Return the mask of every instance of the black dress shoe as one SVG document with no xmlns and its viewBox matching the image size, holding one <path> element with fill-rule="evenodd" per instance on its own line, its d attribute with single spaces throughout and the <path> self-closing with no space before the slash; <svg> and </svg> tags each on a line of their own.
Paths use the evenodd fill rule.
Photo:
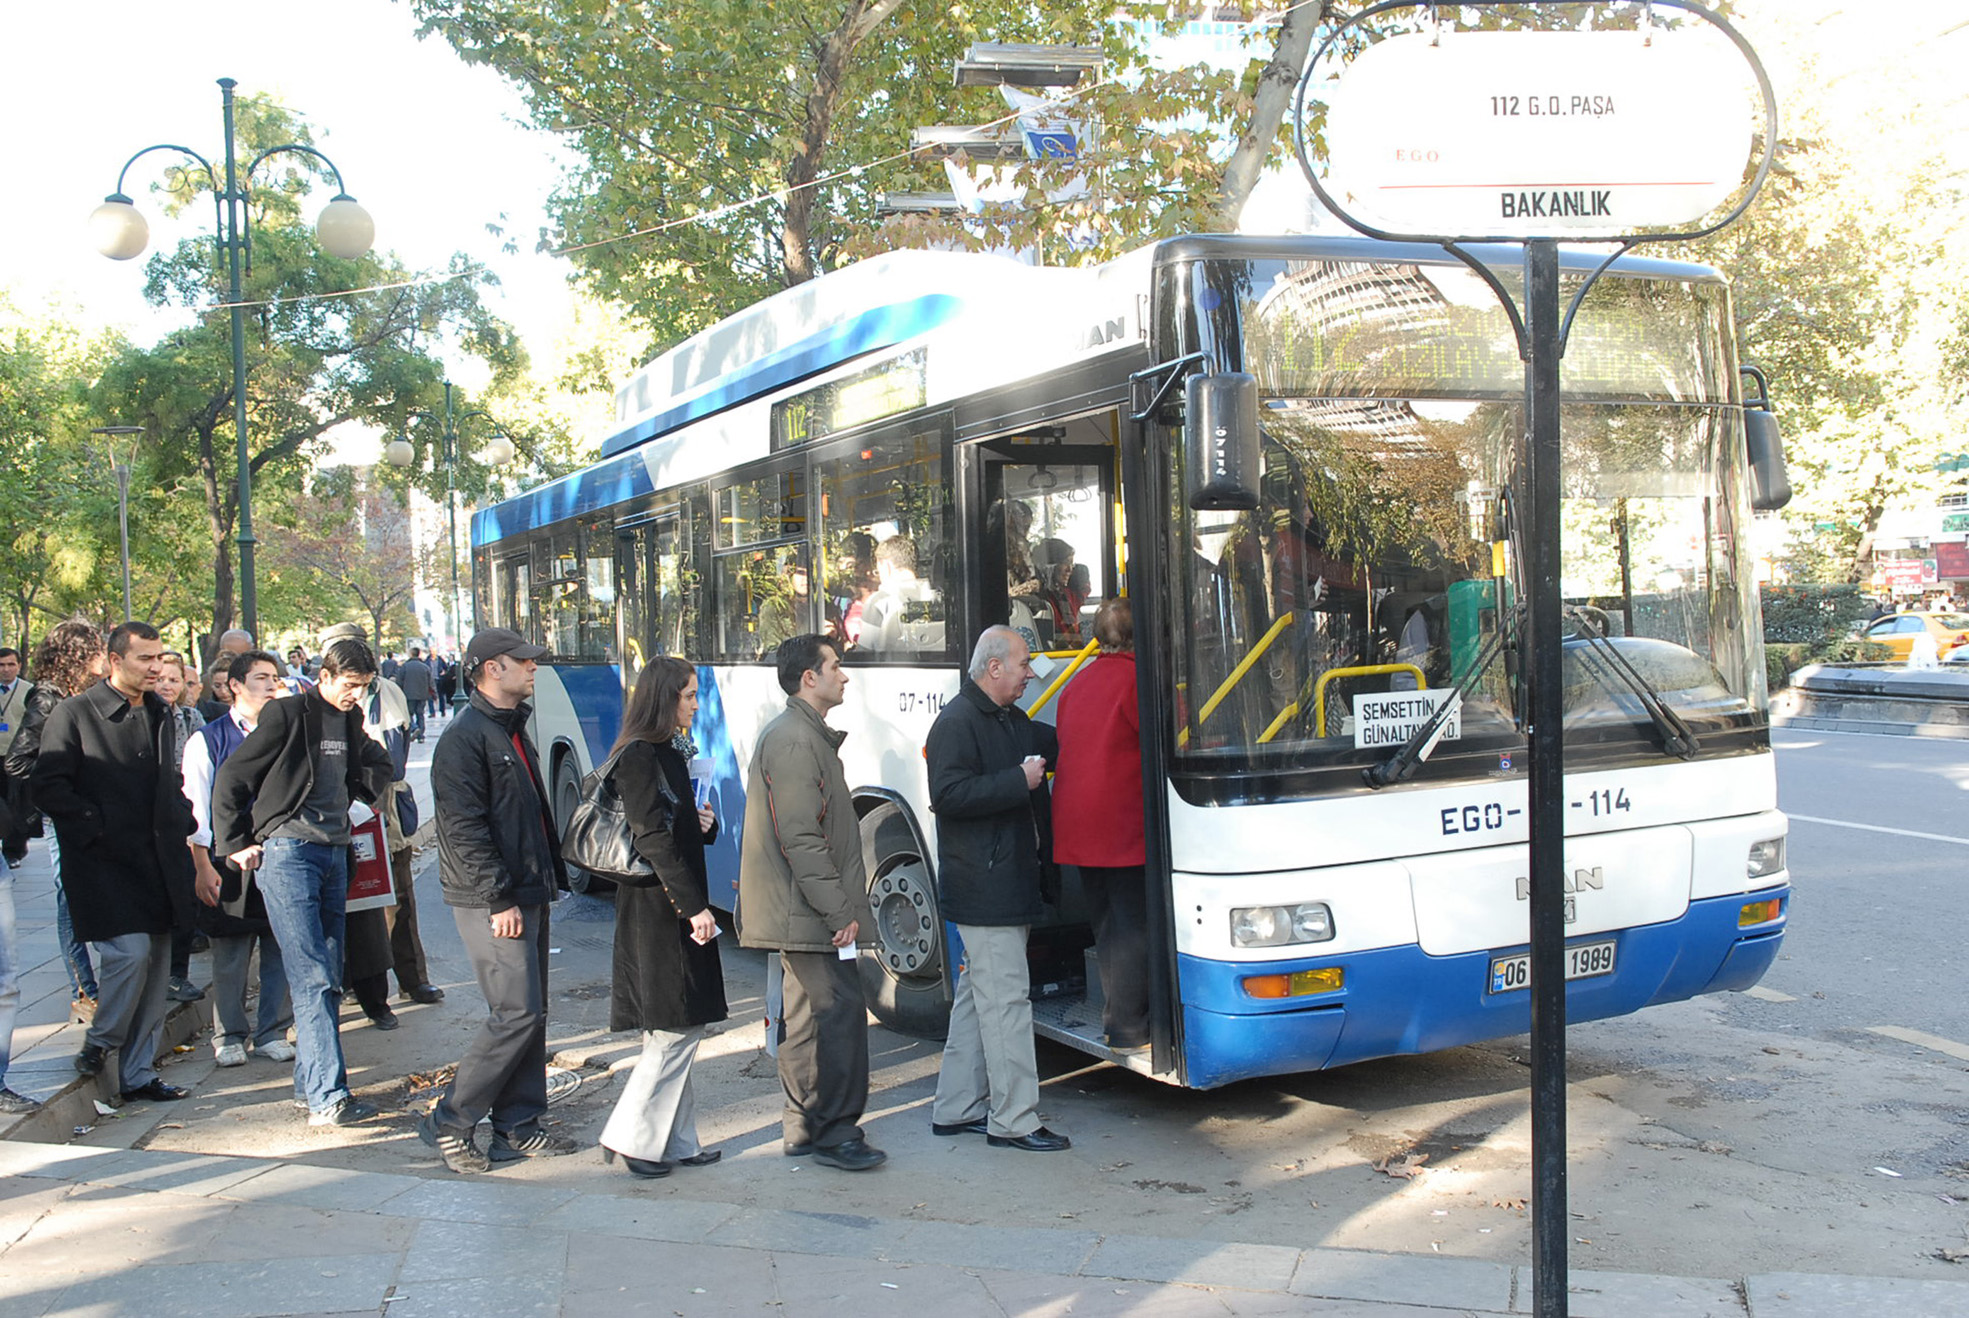
<svg viewBox="0 0 1969 1318">
<path fill-rule="evenodd" d="M 121 1091 L 120 1097 L 124 1102 L 139 1101 L 175 1101 L 189 1096 L 191 1090 L 172 1085 L 159 1079 L 154 1079 L 144 1085 L 133 1089 Z"/>
<path fill-rule="evenodd" d="M 811 1155 L 814 1151 L 814 1147 L 811 1142 L 785 1142 L 783 1146 L 783 1155 L 789 1157 L 802 1157 Z"/>
<path fill-rule="evenodd" d="M 602 1145 L 602 1153 L 604 1164 L 613 1164 L 619 1155 L 630 1174 L 647 1179 L 654 1179 L 669 1176 L 673 1170 L 673 1165 L 667 1162 L 645 1160 L 618 1154 L 615 1150 Z"/>
<path fill-rule="evenodd" d="M 1069 1137 L 1052 1132 L 1047 1128 L 1042 1126 L 1024 1135 L 1008 1137 L 986 1135 L 989 1146 L 1015 1148 L 1031 1151 L 1061 1151 L 1071 1147 Z"/>
<path fill-rule="evenodd" d="M 106 1049 L 98 1045 L 85 1044 L 74 1058 L 74 1066 L 78 1073 L 85 1076 L 99 1076 L 104 1067 L 106 1056 Z"/>
<path fill-rule="evenodd" d="M 428 1005 L 440 1002 L 445 998 L 443 990 L 431 984 L 422 984 L 406 991 L 403 996 L 415 1002 Z"/>
<path fill-rule="evenodd" d="M 713 1149 L 714 1150 L 701 1151 L 697 1154 L 677 1160 L 683 1165 L 694 1167 L 708 1166 L 716 1163 L 721 1160 L 723 1150 Z"/>
<path fill-rule="evenodd" d="M 393 1011 L 386 1007 L 374 1013 L 366 1013 L 370 1021 L 376 1029 L 384 1031 L 391 1031 L 399 1028 L 400 1021 Z"/>
<path fill-rule="evenodd" d="M 932 1123 L 932 1131 L 935 1136 L 949 1137 L 969 1134 L 988 1135 L 988 1123 L 986 1118 L 979 1118 L 971 1121 L 956 1123 Z"/>
<path fill-rule="evenodd" d="M 815 1146 L 812 1152 L 816 1161 L 840 1169 L 850 1171 L 860 1171 L 872 1169 L 886 1160 L 886 1153 L 867 1144 L 865 1138 L 857 1137 L 832 1146 Z"/>
</svg>

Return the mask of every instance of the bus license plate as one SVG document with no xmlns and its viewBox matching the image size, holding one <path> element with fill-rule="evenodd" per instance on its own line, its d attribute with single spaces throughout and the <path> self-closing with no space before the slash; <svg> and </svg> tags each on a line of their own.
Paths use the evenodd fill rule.
<svg viewBox="0 0 1969 1318">
<path fill-rule="evenodd" d="M 1606 941 L 1572 945 L 1566 948 L 1565 976 L 1567 981 L 1610 974 L 1614 971 L 1616 941 Z M 1491 964 L 1490 993 L 1499 993 L 1528 989 L 1530 981 L 1529 952 L 1494 959 Z"/>
</svg>

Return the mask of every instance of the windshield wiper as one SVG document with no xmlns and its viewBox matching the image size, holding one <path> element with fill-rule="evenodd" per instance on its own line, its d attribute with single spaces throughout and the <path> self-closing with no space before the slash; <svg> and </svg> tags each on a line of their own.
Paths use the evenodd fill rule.
<svg viewBox="0 0 1969 1318">
<path fill-rule="evenodd" d="M 1686 760 L 1694 759 L 1701 748 L 1697 735 L 1681 716 L 1668 706 L 1658 691 L 1633 666 L 1607 636 L 1597 630 L 1584 612 L 1575 606 L 1566 606 L 1565 616 L 1576 628 L 1576 638 L 1587 642 L 1582 657 L 1587 668 L 1609 691 L 1614 688 L 1605 671 L 1608 667 L 1638 700 L 1662 739 L 1664 752 Z"/>
<path fill-rule="evenodd" d="M 1399 749 L 1386 761 L 1362 769 L 1362 776 L 1368 786 L 1375 789 L 1409 780 L 1434 751 L 1449 720 L 1481 679 L 1505 644 L 1509 626 L 1501 626 L 1485 639 L 1473 661 L 1453 687 L 1450 698 L 1438 705 L 1427 720 L 1414 729 Z"/>
</svg>

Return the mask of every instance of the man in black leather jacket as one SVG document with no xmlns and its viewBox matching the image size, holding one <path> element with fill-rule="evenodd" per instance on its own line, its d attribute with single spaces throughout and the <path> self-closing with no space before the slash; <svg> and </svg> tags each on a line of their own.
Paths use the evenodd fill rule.
<svg viewBox="0 0 1969 1318">
<path fill-rule="evenodd" d="M 466 651 L 465 666 L 473 691 L 470 703 L 446 730 L 434 753 L 430 778 L 435 799 L 441 887 L 487 1000 L 490 1015 L 457 1067 L 453 1080 L 420 1125 L 420 1134 L 456 1173 L 485 1171 L 491 1162 L 574 1152 L 573 1140 L 542 1130 L 538 1122 L 547 1109 L 546 1070 L 548 907 L 565 883 L 557 829 L 551 815 L 537 751 L 526 731 L 537 660 L 547 652 L 507 628 L 489 628 L 476 633 Z M 480 1151 L 473 1141 L 473 1128 L 489 1113 L 493 1129 L 489 1150 Z"/>
</svg>

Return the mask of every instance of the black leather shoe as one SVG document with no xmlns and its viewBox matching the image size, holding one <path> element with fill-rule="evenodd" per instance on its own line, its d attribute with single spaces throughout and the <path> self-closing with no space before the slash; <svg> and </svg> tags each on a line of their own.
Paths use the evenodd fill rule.
<svg viewBox="0 0 1969 1318">
<path fill-rule="evenodd" d="M 386 1007 L 367 1016 L 376 1030 L 391 1031 L 399 1028 L 400 1022 L 398 1017 Z"/>
<path fill-rule="evenodd" d="M 814 1147 L 811 1142 L 785 1142 L 783 1146 L 783 1155 L 789 1157 L 802 1157 L 811 1155 L 814 1151 Z"/>
<path fill-rule="evenodd" d="M 953 1123 L 932 1123 L 932 1131 L 935 1136 L 950 1137 L 971 1134 L 988 1135 L 988 1122 L 984 1117 L 967 1122 Z"/>
<path fill-rule="evenodd" d="M 1061 1151 L 1071 1147 L 1069 1138 L 1051 1131 L 1042 1126 L 1024 1135 L 1009 1137 L 986 1135 L 989 1146 L 1015 1148 L 1031 1151 Z"/>
<path fill-rule="evenodd" d="M 443 990 L 431 984 L 423 984 L 406 991 L 403 995 L 412 1001 L 422 1004 L 430 1005 L 443 1001 L 445 996 Z"/>
<path fill-rule="evenodd" d="M 678 1162 L 685 1166 L 696 1167 L 708 1166 L 719 1162 L 722 1157 L 722 1150 L 714 1149 L 712 1150 L 702 1150 L 697 1154 L 679 1159 Z"/>
<path fill-rule="evenodd" d="M 105 1066 L 106 1050 L 103 1046 L 85 1044 L 74 1058 L 74 1066 L 78 1073 L 85 1076 L 99 1076 Z"/>
<path fill-rule="evenodd" d="M 158 1078 L 142 1086 L 121 1092 L 120 1097 L 124 1102 L 139 1101 L 175 1101 L 189 1096 L 191 1090 L 171 1085 Z"/>
<path fill-rule="evenodd" d="M 833 1146 L 822 1147 L 816 1146 L 812 1152 L 816 1161 L 840 1169 L 850 1171 L 860 1171 L 872 1169 L 885 1161 L 887 1156 L 885 1152 L 868 1145 L 864 1138 L 858 1137 Z"/>
<path fill-rule="evenodd" d="M 625 1155 L 617 1155 L 615 1151 L 604 1147 L 603 1156 L 605 1163 L 612 1163 L 620 1156 L 628 1172 L 640 1178 L 653 1179 L 669 1176 L 673 1170 L 673 1165 L 667 1162 L 638 1159 Z"/>
</svg>

